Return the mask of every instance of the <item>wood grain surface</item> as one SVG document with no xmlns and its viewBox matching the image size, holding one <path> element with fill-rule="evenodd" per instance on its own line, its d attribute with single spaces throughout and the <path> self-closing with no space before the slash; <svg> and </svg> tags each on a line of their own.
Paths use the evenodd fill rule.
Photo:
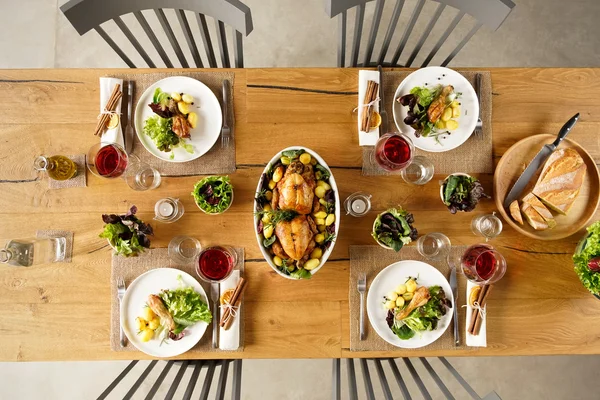
<svg viewBox="0 0 600 400">
<path fill-rule="evenodd" d="M 0 303 L 2 307 L 0 351 L 1 361 L 133 359 L 148 358 L 140 352 L 111 352 L 109 342 L 110 296 L 110 250 L 98 235 L 103 225 L 100 215 L 107 212 L 124 212 L 131 203 L 139 206 L 141 219 L 151 220 L 154 202 L 166 195 L 182 199 L 187 213 L 175 224 L 154 224 L 156 235 L 152 242 L 154 247 L 166 247 L 173 235 L 186 234 L 199 238 L 204 245 L 212 243 L 243 245 L 246 252 L 246 274 L 250 283 L 246 294 L 246 348 L 242 354 L 211 353 L 209 357 L 278 358 L 384 357 L 410 355 L 477 356 L 551 354 L 600 354 L 600 303 L 583 288 L 572 269 L 571 255 L 583 231 L 561 240 L 548 242 L 526 237 L 505 223 L 503 234 L 492 242 L 507 259 L 509 269 L 489 300 L 488 348 L 440 352 L 421 350 L 409 352 L 357 353 L 349 351 L 349 319 L 348 302 L 348 245 L 375 244 L 369 234 L 375 215 L 389 206 L 400 204 L 414 213 L 419 233 L 442 231 L 456 244 L 474 244 L 479 240 L 469 231 L 472 216 L 496 210 L 493 200 L 482 202 L 474 214 L 450 215 L 439 199 L 438 175 L 425 187 L 408 186 L 398 176 L 361 177 L 361 155 L 353 110 L 357 101 L 357 69 L 249 69 L 236 71 L 234 94 L 237 173 L 230 175 L 236 192 L 234 205 L 222 216 L 207 216 L 195 207 L 189 192 L 199 177 L 165 177 L 159 189 L 146 193 L 131 191 L 122 180 L 103 180 L 88 174 L 88 188 L 49 190 L 45 179 L 37 176 L 31 164 L 37 154 L 82 154 L 98 140 L 92 135 L 99 109 L 99 77 L 125 71 L 107 70 L 0 70 L 0 109 L 4 110 L 0 134 L 0 240 L 34 236 L 37 229 L 66 229 L 75 231 L 73 262 L 22 268 L 0 266 Z M 289 281 L 278 276 L 261 257 L 252 228 L 252 198 L 261 170 L 275 152 L 290 145 L 306 145 L 320 154 L 332 168 L 342 198 L 359 189 L 373 194 L 373 211 L 362 219 L 342 216 L 340 236 L 328 263 L 309 281 Z M 574 113 L 583 115 L 569 138 L 583 145 L 597 163 L 600 159 L 600 69 L 492 69 L 494 153 L 495 163 L 518 140 L 539 133 L 555 134 Z M 480 175 L 480 179 L 487 190 L 492 191 L 492 175 Z"/>
</svg>

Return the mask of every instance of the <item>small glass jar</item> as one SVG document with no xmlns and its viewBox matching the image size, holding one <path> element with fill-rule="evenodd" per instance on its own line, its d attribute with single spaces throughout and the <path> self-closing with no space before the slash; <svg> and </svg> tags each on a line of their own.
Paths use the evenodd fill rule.
<svg viewBox="0 0 600 400">
<path fill-rule="evenodd" d="M 184 207 L 181 201 L 175 198 L 168 197 L 158 201 L 155 205 L 155 215 L 154 220 L 165 223 L 172 223 L 178 220 L 183 216 L 184 212 Z"/>
<path fill-rule="evenodd" d="M 350 215 L 354 217 L 361 217 L 366 215 L 370 211 L 371 207 L 371 195 L 363 192 L 355 192 L 346 198 L 344 202 L 344 207 L 346 211 L 347 215 Z"/>
<path fill-rule="evenodd" d="M 60 155 L 50 156 L 51 157 L 43 156 L 37 157 L 34 161 L 34 170 L 46 172 L 49 178 L 59 181 L 69 180 L 77 175 L 77 165 L 68 157 Z"/>
</svg>

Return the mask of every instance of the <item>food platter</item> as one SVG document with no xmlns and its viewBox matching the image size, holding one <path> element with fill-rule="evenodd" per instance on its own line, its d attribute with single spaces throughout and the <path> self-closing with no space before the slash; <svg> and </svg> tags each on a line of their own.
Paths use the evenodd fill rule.
<svg viewBox="0 0 600 400">
<path fill-rule="evenodd" d="M 198 343 L 206 331 L 208 324 L 201 321 L 187 328 L 185 336 L 179 340 L 175 341 L 170 340 L 161 344 L 161 340 L 155 339 L 146 342 L 142 341 L 135 328 L 135 321 L 145 307 L 148 295 L 158 293 L 164 289 L 177 289 L 181 284 L 178 278 L 180 276 L 184 285 L 192 287 L 204 300 L 208 304 L 206 293 L 197 280 L 183 271 L 171 268 L 159 268 L 148 271 L 136 278 L 128 287 L 121 304 L 120 323 L 129 341 L 139 350 L 153 357 L 173 357 L 188 351 Z"/>
<path fill-rule="evenodd" d="M 140 141 L 147 151 L 159 159 L 169 162 L 185 162 L 197 159 L 209 151 L 218 139 L 222 125 L 222 112 L 220 104 L 213 92 L 201 82 L 192 78 L 181 76 L 175 76 L 159 80 L 147 88 L 141 96 L 136 106 L 134 121 L 135 130 Z M 153 102 L 153 93 L 159 87 L 163 92 L 168 93 L 174 92 L 178 93 L 183 92 L 190 94 L 195 100 L 189 110 L 198 114 L 198 122 L 196 127 L 190 130 L 191 137 L 185 142 L 193 146 L 193 153 L 187 152 L 184 148 L 180 147 L 173 149 L 173 159 L 171 153 L 159 150 L 151 138 L 143 132 L 144 122 L 155 113 L 147 105 Z"/>
<path fill-rule="evenodd" d="M 557 240 L 573 235 L 582 229 L 593 217 L 600 201 L 600 180 L 597 167 L 591 155 L 579 144 L 569 139 L 564 139 L 559 148 L 573 148 L 579 153 L 587 167 L 587 172 L 579 194 L 567 216 L 554 214 L 556 224 L 555 228 L 536 231 L 526 223 L 521 225 L 514 221 L 507 212 L 503 205 L 504 200 L 510 189 L 528 164 L 545 144 L 552 143 L 557 136 L 546 134 L 541 134 L 528 137 L 518 142 L 508 149 L 499 162 L 495 171 L 493 183 L 494 187 L 494 200 L 501 215 L 515 230 L 527 236 L 541 240 Z"/>
<path fill-rule="evenodd" d="M 326 262 L 334 248 L 335 244 L 335 240 L 338 236 L 340 227 L 340 204 L 339 191 L 334 177 L 326 162 L 315 152 L 308 148 L 300 146 L 293 146 L 282 150 L 275 154 L 265 168 L 258 183 L 256 191 L 257 196 L 254 202 L 255 217 L 254 222 L 255 234 L 259 248 L 263 256 L 269 265 L 281 276 L 288 279 L 296 279 L 309 278 L 320 270 Z M 331 190 L 330 196 L 333 200 L 329 204 L 334 207 L 327 217 L 336 221 L 326 227 L 328 232 L 321 231 L 324 235 L 329 235 L 330 241 L 329 245 L 325 246 L 317 242 L 316 246 L 322 248 L 322 254 L 319 258 L 319 264 L 309 270 L 310 274 L 306 274 L 302 277 L 297 274 L 291 274 L 282 272 L 282 267 L 275 264 L 275 257 L 270 247 L 265 247 L 265 233 L 262 229 L 264 224 L 261 224 L 261 217 L 260 213 L 264 206 L 259 201 L 258 195 L 266 189 L 273 172 L 273 168 L 281 165 L 281 160 L 284 155 L 290 152 L 297 152 L 302 151 L 310 155 L 316 171 L 318 166 L 329 175 L 327 179 L 319 179 L 317 176 L 317 182 L 325 180 L 330 187 L 327 191 Z M 305 218 L 313 218 L 315 213 L 311 211 Z M 313 198 L 317 201 L 317 195 Z M 316 235 L 312 237 L 316 241 Z"/>
<path fill-rule="evenodd" d="M 436 329 L 419 333 L 407 340 L 402 340 L 392 332 L 386 321 L 386 311 L 382 305 L 384 297 L 394 288 L 396 283 L 405 282 L 408 277 L 418 277 L 418 285 L 429 287 L 436 285 L 442 288 L 453 308 L 455 305 L 450 286 L 445 277 L 434 267 L 424 262 L 412 260 L 406 260 L 393 263 L 380 271 L 370 285 L 367 296 L 367 312 L 370 323 L 380 337 L 388 343 L 401 348 L 419 348 L 430 344 L 437 340 L 447 329 L 452 319 L 452 308 L 449 308 L 444 316 L 440 318 Z"/>
<path fill-rule="evenodd" d="M 476 126 L 479 115 L 479 103 L 475 92 L 469 81 L 458 72 L 444 67 L 427 67 L 415 71 L 407 76 L 400 84 L 396 90 L 392 107 L 394 120 L 397 128 L 400 132 L 409 135 L 415 147 L 428 152 L 444 152 L 457 148 L 469 139 Z M 452 84 L 454 91 L 461 94 L 459 98 L 461 114 L 457 119 L 459 126 L 448 135 L 440 136 L 440 144 L 433 137 L 414 137 L 415 128 L 403 123 L 408 114 L 408 107 L 403 106 L 395 100 L 409 93 L 415 87 L 433 87 L 438 85 L 446 86 Z"/>
</svg>

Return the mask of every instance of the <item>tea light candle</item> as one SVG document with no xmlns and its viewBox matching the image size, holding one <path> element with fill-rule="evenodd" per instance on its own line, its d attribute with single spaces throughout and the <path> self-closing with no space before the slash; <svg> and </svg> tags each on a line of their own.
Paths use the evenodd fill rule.
<svg viewBox="0 0 600 400">
<path fill-rule="evenodd" d="M 163 202 L 159 204 L 158 211 L 159 214 L 164 217 L 168 217 L 172 215 L 174 210 L 174 209 L 173 205 L 166 201 L 163 201 Z"/>
<path fill-rule="evenodd" d="M 359 217 L 363 216 L 368 213 L 371 207 L 370 201 L 371 195 L 361 192 L 357 192 L 352 194 L 345 200 L 344 205 L 347 213 L 355 217 Z"/>
<path fill-rule="evenodd" d="M 351 208 L 355 213 L 359 214 L 363 214 L 366 210 L 367 206 L 366 202 L 363 199 L 359 198 L 355 198 L 351 203 Z"/>
</svg>

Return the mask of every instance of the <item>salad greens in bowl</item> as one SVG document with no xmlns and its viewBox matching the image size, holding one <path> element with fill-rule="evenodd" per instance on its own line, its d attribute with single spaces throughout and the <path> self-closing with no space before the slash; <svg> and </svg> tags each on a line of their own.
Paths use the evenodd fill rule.
<svg viewBox="0 0 600 400">
<path fill-rule="evenodd" d="M 225 212 L 231 205 L 233 201 L 233 187 L 228 176 L 211 176 L 203 179 L 196 183 L 192 192 L 192 195 L 198 208 L 207 214 L 215 215 Z"/>
<path fill-rule="evenodd" d="M 102 218 L 105 224 L 103 232 L 98 237 L 105 238 L 116 253 L 127 257 L 132 256 L 136 256 L 150 247 L 150 239 L 147 237 L 153 235 L 153 230 L 151 226 L 145 223 L 135 216 L 137 212 L 137 208 L 134 204 L 127 213 L 123 215 L 109 214 L 103 214 Z"/>
<path fill-rule="evenodd" d="M 451 213 L 454 214 L 458 211 L 470 212 L 474 210 L 479 202 L 481 198 L 491 198 L 485 192 L 479 180 L 464 173 L 455 173 L 448 176 L 441 182 L 440 197 Z"/>
<path fill-rule="evenodd" d="M 418 238 L 418 230 L 412 226 L 414 219 L 413 215 L 400 207 L 397 208 L 391 208 L 378 215 L 373 224 L 372 236 L 378 244 L 384 248 L 393 250 L 397 252 L 405 245 Z"/>
<path fill-rule="evenodd" d="M 578 245 L 573 256 L 574 269 L 582 283 L 596 298 L 600 299 L 600 220 L 587 227 L 587 232 Z"/>
</svg>

